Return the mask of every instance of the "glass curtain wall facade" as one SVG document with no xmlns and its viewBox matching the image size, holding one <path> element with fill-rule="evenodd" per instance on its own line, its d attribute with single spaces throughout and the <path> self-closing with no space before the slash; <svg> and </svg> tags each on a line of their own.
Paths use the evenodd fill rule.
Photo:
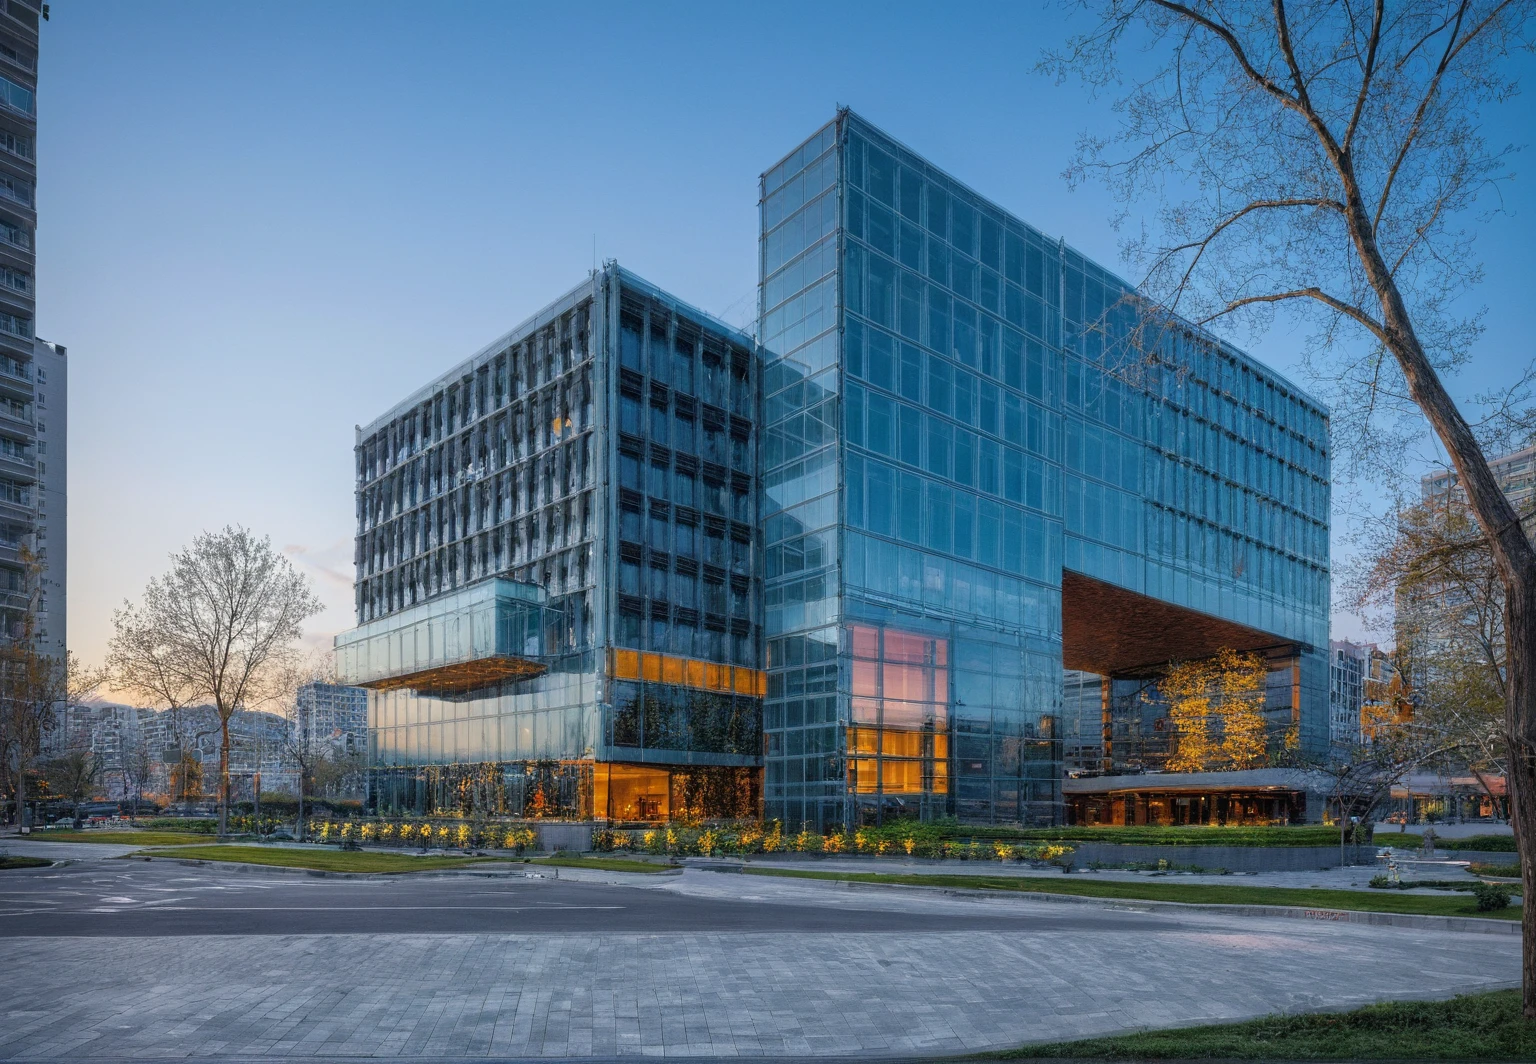
<svg viewBox="0 0 1536 1064">
<path fill-rule="evenodd" d="M 1167 663 L 1169 656 L 1134 662 L 1063 646 L 1063 586 L 1136 596 L 1214 618 L 1266 653 L 1285 678 L 1283 714 L 1305 748 L 1327 749 L 1328 466 L 1326 412 L 1272 372 L 1190 326 L 1147 309 L 1120 280 L 965 187 L 846 110 L 763 176 L 760 183 L 766 647 L 764 810 L 790 827 L 866 822 L 896 815 L 955 816 L 966 822 L 1054 823 L 1061 817 L 1063 662 L 1087 672 Z"/>
<path fill-rule="evenodd" d="M 751 339 L 612 265 L 358 433 L 357 629 L 338 638 L 339 663 L 365 663 L 343 680 L 369 685 L 370 800 L 382 811 L 655 820 L 685 812 L 743 816 L 757 809 L 761 742 L 761 602 L 755 483 L 757 359 Z M 439 644 L 432 604 L 463 597 L 538 611 L 537 633 L 523 624 L 510 651 L 498 637 Z"/>
</svg>

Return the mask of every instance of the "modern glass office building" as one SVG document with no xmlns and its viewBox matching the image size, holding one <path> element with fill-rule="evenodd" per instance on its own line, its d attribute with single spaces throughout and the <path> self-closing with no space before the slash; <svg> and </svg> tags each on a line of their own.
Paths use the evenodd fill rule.
<svg viewBox="0 0 1536 1064">
<path fill-rule="evenodd" d="M 1053 823 L 1062 816 L 1063 689 L 1070 678 L 1078 711 L 1085 682 L 1100 687 L 1099 735 L 1075 736 L 1074 754 L 1106 774 L 1160 764 L 1155 674 L 1169 663 L 1231 649 L 1263 653 L 1271 664 L 1266 706 L 1276 744 L 1325 755 L 1328 743 L 1328 459 L 1326 410 L 1281 377 L 1229 346 L 1144 304 L 1124 282 L 966 187 L 847 110 L 761 177 L 760 314 L 766 666 L 764 812 L 792 828 L 863 822 L 894 815 L 955 816 L 966 822 Z"/>
<path fill-rule="evenodd" d="M 357 433 L 356 628 L 336 639 L 343 681 L 369 688 L 370 800 L 381 812 L 489 814 L 652 820 L 681 815 L 755 816 L 759 807 L 762 696 L 760 540 L 756 498 L 758 360 L 752 339 L 611 264 Z"/>
<path fill-rule="evenodd" d="M 357 623 L 336 642 L 344 681 L 367 687 L 373 802 L 381 811 L 482 813 L 627 820 L 762 814 L 794 830 L 912 816 L 978 823 L 1275 816 L 1269 783 L 1223 775 L 1221 794 L 1201 795 L 1195 778 L 1142 795 L 1137 780 L 1168 767 L 1178 745 L 1157 683 L 1168 665 L 1235 649 L 1267 659 L 1263 712 L 1272 752 L 1294 758 L 1328 754 L 1328 460 L 1326 411 L 1291 384 L 1235 349 L 1142 301 L 1124 282 L 980 196 L 846 110 L 761 177 L 759 336 L 750 338 L 612 264 L 364 429 L 357 441 Z"/>
</svg>

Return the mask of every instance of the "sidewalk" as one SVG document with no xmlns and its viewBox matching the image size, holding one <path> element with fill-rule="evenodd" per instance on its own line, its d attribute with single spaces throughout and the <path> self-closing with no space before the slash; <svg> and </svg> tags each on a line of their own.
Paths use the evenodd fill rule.
<svg viewBox="0 0 1536 1064">
<path fill-rule="evenodd" d="M 740 864 L 766 868 L 794 868 L 829 872 L 932 876 L 960 875 L 1060 879 L 1067 875 L 1057 868 L 1039 868 L 1020 863 L 991 861 L 942 861 L 904 858 L 824 858 L 786 855 L 769 858 L 699 857 L 682 858 L 685 866 Z M 1384 860 L 1371 865 L 1348 866 L 1324 870 L 1256 873 L 1206 874 L 1171 871 L 1163 872 L 1076 869 L 1069 876 L 1074 879 L 1089 877 L 1105 880 L 1131 882 L 1149 880 L 1181 883 L 1235 886 L 1320 888 L 1370 891 L 1369 879 L 1386 871 Z M 1452 859 L 1399 859 L 1398 864 L 1404 878 L 1476 881 L 1476 877 L 1466 871 L 1465 862 Z M 1409 893 L 1435 893 L 1421 890 Z"/>
</svg>

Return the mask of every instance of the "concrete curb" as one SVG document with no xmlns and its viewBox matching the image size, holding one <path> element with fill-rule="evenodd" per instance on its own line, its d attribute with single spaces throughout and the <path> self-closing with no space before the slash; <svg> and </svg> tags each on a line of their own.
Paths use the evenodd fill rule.
<svg viewBox="0 0 1536 1064">
<path fill-rule="evenodd" d="M 1224 914 L 1414 928 L 1468 933 L 1518 936 L 1521 932 L 1521 921 L 1470 917 L 1405 914 L 1280 906 L 1172 902 L 1151 900 L 1106 898 L 1051 893 L 901 884 L 868 883 L 855 881 L 815 879 L 785 876 L 802 882 L 849 890 L 911 890 L 973 900 L 1037 900 L 1056 903 L 1093 905 L 1131 911 L 1199 911 Z M 741 872 L 744 866 L 695 864 L 691 867 L 713 872 Z"/>
</svg>

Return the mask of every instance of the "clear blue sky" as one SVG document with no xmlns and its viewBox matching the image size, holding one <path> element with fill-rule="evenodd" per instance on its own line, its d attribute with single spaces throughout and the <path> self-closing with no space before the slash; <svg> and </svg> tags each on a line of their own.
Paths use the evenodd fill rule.
<svg viewBox="0 0 1536 1064">
<path fill-rule="evenodd" d="M 101 659 L 114 606 L 137 592 L 196 531 L 237 521 L 269 535 L 312 572 L 330 609 L 311 626 L 319 637 L 350 626 L 353 430 L 581 279 L 596 255 L 613 258 L 696 305 L 743 323 L 754 307 L 756 176 L 846 103 L 1000 204 L 1112 267 L 1120 267 L 1107 197 L 1097 189 L 1069 192 L 1060 176 L 1078 132 L 1112 123 L 1108 104 L 1032 73 L 1038 51 L 1067 32 L 1060 9 L 1032 4 L 580 4 L 337 2 L 298 5 L 57 0 L 43 34 L 39 104 L 39 334 L 71 348 L 70 643 L 88 662 Z M 1506 217 L 1480 243 L 1491 279 L 1476 296 L 1491 308 L 1478 368 L 1462 383 L 1468 392 L 1530 359 L 1529 289 L 1536 246 L 1529 181 L 1505 189 Z M 1525 98 L 1495 117 L 1494 140 L 1520 140 L 1536 127 L 1536 112 Z M 1283 371 L 1292 365 L 1301 337 L 1282 333 L 1245 346 Z"/>
</svg>

